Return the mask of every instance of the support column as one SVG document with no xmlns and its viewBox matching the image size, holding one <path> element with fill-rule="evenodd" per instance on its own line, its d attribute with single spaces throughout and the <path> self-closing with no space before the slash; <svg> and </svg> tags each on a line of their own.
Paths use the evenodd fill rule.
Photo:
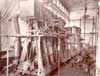
<svg viewBox="0 0 100 76">
<path fill-rule="evenodd" d="M 61 41 L 59 36 L 58 39 L 58 76 L 60 76 L 60 67 L 61 55 L 60 56 L 61 52 Z"/>
<path fill-rule="evenodd" d="M 100 19 L 99 12 L 100 10 L 98 6 L 98 15 L 96 16 L 98 16 L 97 20 L 98 32 L 98 40 L 97 45 L 96 58 L 96 76 L 100 76 Z"/>
<path fill-rule="evenodd" d="M 6 66 L 7 66 L 6 72 L 6 76 L 9 76 L 9 50 L 7 50 L 7 62 Z"/>
<path fill-rule="evenodd" d="M 37 53 L 38 63 L 38 76 L 45 76 L 44 66 L 43 65 L 43 61 L 41 49 L 41 42 L 40 44 L 41 40 L 41 37 L 39 35 L 37 38 L 37 48 L 36 46 L 37 50 L 35 50 L 39 52 L 37 52 L 38 54 Z"/>
</svg>

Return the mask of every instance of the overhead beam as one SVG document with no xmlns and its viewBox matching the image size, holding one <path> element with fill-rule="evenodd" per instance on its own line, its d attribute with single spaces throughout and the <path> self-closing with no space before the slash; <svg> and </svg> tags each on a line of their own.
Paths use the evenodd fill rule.
<svg viewBox="0 0 100 76">
<path fill-rule="evenodd" d="M 70 19 L 70 21 L 80 21 L 80 19 Z M 85 19 L 87 20 L 93 20 L 93 18 L 88 18 L 90 19 Z M 84 19 L 81 19 L 81 21 L 84 20 Z"/>
<path fill-rule="evenodd" d="M 71 12 L 76 11 L 81 11 L 85 9 L 83 8 L 79 9 L 70 10 Z M 87 8 L 87 10 L 96 10 L 97 8 L 98 7 L 95 7 L 91 8 Z"/>
</svg>

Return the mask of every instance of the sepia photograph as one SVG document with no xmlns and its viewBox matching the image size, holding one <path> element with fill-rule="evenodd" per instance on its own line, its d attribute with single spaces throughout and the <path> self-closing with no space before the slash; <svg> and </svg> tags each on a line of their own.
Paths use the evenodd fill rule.
<svg viewBox="0 0 100 76">
<path fill-rule="evenodd" d="M 100 76 L 100 0 L 0 0 L 0 76 Z"/>
</svg>

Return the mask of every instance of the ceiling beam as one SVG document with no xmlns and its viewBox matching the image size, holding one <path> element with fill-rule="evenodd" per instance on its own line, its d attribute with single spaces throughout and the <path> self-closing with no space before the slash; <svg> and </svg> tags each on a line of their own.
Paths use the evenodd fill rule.
<svg viewBox="0 0 100 76">
<path fill-rule="evenodd" d="M 84 21 L 84 19 L 70 19 L 70 21 L 80 21 L 80 20 Z M 89 18 L 85 20 L 91 20 L 89 21 L 93 20 L 93 18 Z M 96 19 L 96 18 L 95 17 L 95 19 Z"/>
<path fill-rule="evenodd" d="M 82 8 L 80 9 L 76 9 L 72 10 L 74 9 L 70 10 L 71 12 L 74 11 L 81 11 L 86 9 Z M 87 8 L 87 10 L 96 10 L 97 8 L 98 7 L 95 7 L 91 8 Z"/>
</svg>

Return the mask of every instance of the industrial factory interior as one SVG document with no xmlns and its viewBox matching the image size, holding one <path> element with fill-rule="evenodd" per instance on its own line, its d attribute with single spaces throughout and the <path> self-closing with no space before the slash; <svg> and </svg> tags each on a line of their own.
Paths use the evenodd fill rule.
<svg viewBox="0 0 100 76">
<path fill-rule="evenodd" d="M 100 76 L 100 0 L 0 0 L 0 76 Z"/>
</svg>

